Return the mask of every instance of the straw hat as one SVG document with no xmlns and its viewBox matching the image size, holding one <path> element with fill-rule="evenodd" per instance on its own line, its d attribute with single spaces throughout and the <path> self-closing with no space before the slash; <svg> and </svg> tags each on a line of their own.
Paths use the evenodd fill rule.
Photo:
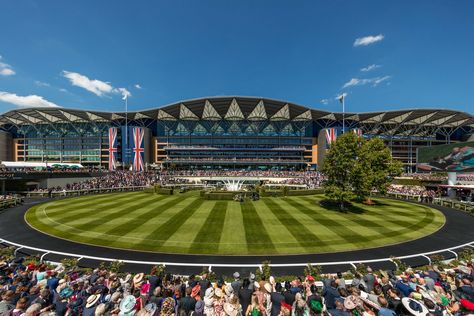
<svg viewBox="0 0 474 316">
<path fill-rule="evenodd" d="M 135 286 L 135 287 L 139 287 L 142 283 L 144 278 L 144 273 L 140 273 L 136 274 L 133 278 L 133 282 Z"/>
<path fill-rule="evenodd" d="M 223 307 L 224 307 L 224 312 L 225 310 L 226 315 L 231 316 L 237 316 L 239 312 L 238 308 L 234 305 L 230 303 L 225 303 Z"/>
<path fill-rule="evenodd" d="M 360 303 L 360 299 L 357 297 L 353 295 L 349 295 L 351 296 L 346 297 L 344 301 L 344 306 L 347 310 L 351 310 L 356 308 Z"/>
<path fill-rule="evenodd" d="M 222 298 L 224 295 L 224 291 L 223 293 L 222 289 L 218 288 L 216 288 L 214 292 L 214 295 L 220 298 Z"/>
<path fill-rule="evenodd" d="M 98 305 L 95 311 L 95 316 L 101 316 L 105 314 L 106 310 L 106 305 L 102 303 Z"/>
<path fill-rule="evenodd" d="M 98 301 L 100 297 L 99 295 L 94 295 L 96 294 L 89 296 L 87 300 L 86 305 L 86 306 L 84 307 L 89 308 L 95 305 Z"/>
</svg>

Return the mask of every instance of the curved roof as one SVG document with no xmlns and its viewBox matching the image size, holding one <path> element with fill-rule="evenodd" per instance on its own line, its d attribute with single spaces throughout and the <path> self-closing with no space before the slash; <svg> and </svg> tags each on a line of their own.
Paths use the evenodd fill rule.
<svg viewBox="0 0 474 316">
<path fill-rule="evenodd" d="M 160 120 L 249 120 L 260 121 L 264 120 L 277 121 L 287 120 L 298 121 L 337 121 L 342 120 L 342 112 L 331 112 L 314 109 L 288 102 L 275 100 L 266 98 L 250 97 L 225 96 L 194 99 L 175 103 L 157 108 L 139 111 L 127 112 L 128 119 L 133 120 L 147 119 Z M 386 111 L 363 113 L 345 113 L 345 120 L 358 122 L 363 125 L 405 125 L 455 128 L 463 126 L 474 127 L 474 117 L 470 114 L 458 111 L 442 109 L 406 109 L 404 110 Z M 61 123 L 96 122 L 111 122 L 125 119 L 125 112 L 108 112 L 70 109 L 66 108 L 28 108 L 8 111 L 0 116 L 0 125 L 23 125 Z"/>
</svg>

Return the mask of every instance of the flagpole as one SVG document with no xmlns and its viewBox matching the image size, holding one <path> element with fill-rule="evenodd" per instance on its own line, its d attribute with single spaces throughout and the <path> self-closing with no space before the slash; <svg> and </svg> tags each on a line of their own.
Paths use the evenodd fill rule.
<svg viewBox="0 0 474 316">
<path fill-rule="evenodd" d="M 343 94 L 342 98 L 342 102 L 343 114 L 342 112 L 343 118 L 343 133 L 345 133 L 345 98 Z"/>
<path fill-rule="evenodd" d="M 128 158 L 129 154 L 128 156 L 128 98 L 129 97 L 125 96 L 125 129 L 125 157 L 127 165 L 129 163 Z"/>
</svg>

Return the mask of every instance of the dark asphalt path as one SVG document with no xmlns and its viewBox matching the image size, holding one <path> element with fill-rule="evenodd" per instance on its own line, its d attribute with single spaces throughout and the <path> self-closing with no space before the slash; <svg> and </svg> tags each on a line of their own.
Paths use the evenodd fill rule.
<svg viewBox="0 0 474 316">
<path fill-rule="evenodd" d="M 256 256 L 222 256 L 155 253 L 114 249 L 77 243 L 53 237 L 39 232 L 29 227 L 24 220 L 24 214 L 30 206 L 46 200 L 26 200 L 23 205 L 3 211 L 0 215 L 0 238 L 23 245 L 56 251 L 100 257 L 114 258 L 124 260 L 163 262 L 176 262 L 183 263 L 183 266 L 168 266 L 167 271 L 180 274 L 199 273 L 202 269 L 198 267 L 188 267 L 185 263 L 204 264 L 258 264 L 265 260 L 271 260 L 272 264 L 288 264 L 292 263 L 354 261 L 409 255 L 453 247 L 474 241 L 474 217 L 464 212 L 434 205 L 429 205 L 441 211 L 446 216 L 446 223 L 440 230 L 433 234 L 416 240 L 390 246 L 361 250 L 333 253 L 296 255 Z M 255 268 L 234 268 L 230 267 L 216 268 L 212 269 L 218 273 L 231 275 L 236 269 L 244 273 L 255 270 Z M 304 267 L 273 268 L 277 274 L 302 274 Z M 339 266 L 324 267 L 323 270 L 332 272 L 348 270 L 350 265 L 337 265 Z M 133 272 L 148 269 L 142 265 L 128 264 L 123 268 Z M 413 265 L 427 264 L 426 258 L 415 258 L 407 261 Z M 390 268 L 394 266 L 388 261 L 370 265 L 376 268 Z M 82 259 L 81 264 L 85 266 L 91 266 L 98 265 L 96 261 Z M 46 255 L 45 260 L 56 261 L 62 258 L 56 255 Z M 26 253 L 32 253 L 31 251 L 21 250 Z"/>
</svg>

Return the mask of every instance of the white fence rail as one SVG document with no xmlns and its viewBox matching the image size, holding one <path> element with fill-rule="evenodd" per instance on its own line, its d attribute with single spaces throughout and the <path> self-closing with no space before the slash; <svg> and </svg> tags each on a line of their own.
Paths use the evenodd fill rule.
<svg viewBox="0 0 474 316">
<path fill-rule="evenodd" d="M 79 260 L 86 259 L 108 262 L 117 261 L 130 264 L 147 265 L 181 266 L 182 267 L 205 267 L 244 268 L 257 268 L 261 267 L 261 263 L 241 264 L 237 264 L 203 263 L 172 262 L 156 261 L 146 261 L 128 260 L 119 258 L 99 257 L 80 254 L 62 252 L 40 248 L 32 247 L 8 241 L 0 238 L 0 242 L 8 246 L 12 246 L 16 248 L 15 255 L 17 251 L 24 249 L 42 253 L 41 260 L 42 262 L 45 256 L 52 254 L 61 256 L 78 258 Z M 437 253 L 450 252 L 457 258 L 457 253 L 453 250 L 469 247 L 474 248 L 474 241 L 471 242 L 448 248 L 423 253 L 401 256 L 395 258 L 400 260 L 421 257 L 425 257 L 431 265 L 431 260 L 429 256 Z M 323 266 L 342 265 L 350 265 L 354 268 L 356 268 L 356 264 L 363 264 L 389 261 L 396 265 L 396 264 L 391 257 L 385 258 L 362 260 L 327 262 L 315 262 L 310 264 L 315 265 Z M 270 267 L 304 267 L 308 265 L 308 261 L 304 263 L 271 263 Z"/>
</svg>

